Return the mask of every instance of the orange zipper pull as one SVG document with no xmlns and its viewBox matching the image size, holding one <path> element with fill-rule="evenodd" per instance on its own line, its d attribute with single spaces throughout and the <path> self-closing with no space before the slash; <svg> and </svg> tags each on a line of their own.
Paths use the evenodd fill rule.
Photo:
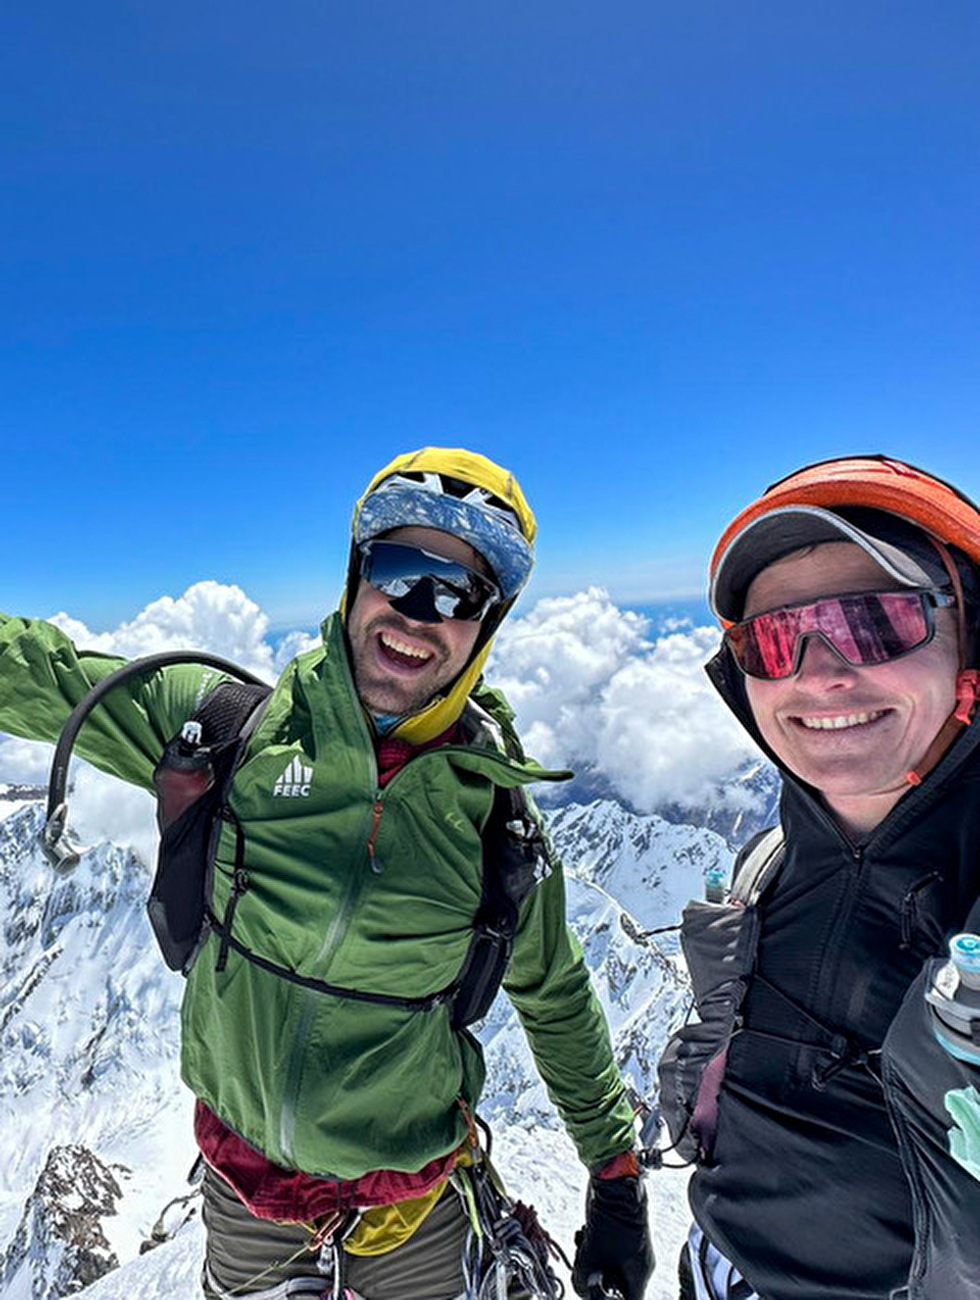
<svg viewBox="0 0 980 1300">
<path fill-rule="evenodd" d="M 367 848 L 371 869 L 377 874 L 381 874 L 384 868 L 376 856 L 376 842 L 379 825 L 383 809 L 383 805 L 379 796 L 375 798 L 372 823 L 367 842 Z"/>
</svg>

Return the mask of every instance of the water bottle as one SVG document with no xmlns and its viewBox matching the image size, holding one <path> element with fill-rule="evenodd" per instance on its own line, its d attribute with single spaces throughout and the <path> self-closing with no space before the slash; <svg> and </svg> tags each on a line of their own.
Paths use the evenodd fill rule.
<svg viewBox="0 0 980 1300">
<path fill-rule="evenodd" d="M 728 882 L 726 870 L 718 865 L 707 869 L 704 873 L 704 888 L 706 901 L 716 903 L 722 903 L 726 901 L 728 890 L 727 886 Z"/>
<path fill-rule="evenodd" d="M 184 811 L 211 787 L 214 781 L 214 772 L 211 749 L 203 744 L 203 732 L 200 722 L 190 718 L 183 725 L 181 732 L 166 747 L 162 758 L 153 775 L 158 797 L 157 821 L 161 832 L 177 821 Z"/>
<path fill-rule="evenodd" d="M 925 995 L 935 1036 L 944 1049 L 957 1059 L 980 1067 L 980 934 L 962 933 L 951 938 L 949 946 L 949 960 L 937 970 Z"/>
</svg>

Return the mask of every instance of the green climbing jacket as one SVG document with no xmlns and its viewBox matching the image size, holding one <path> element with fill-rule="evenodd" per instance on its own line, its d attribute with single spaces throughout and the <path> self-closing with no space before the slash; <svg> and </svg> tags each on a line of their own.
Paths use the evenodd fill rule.
<svg viewBox="0 0 980 1300">
<path fill-rule="evenodd" d="M 276 686 L 234 779 L 229 801 L 244 833 L 245 888 L 234 901 L 233 936 L 254 952 L 307 978 L 401 998 L 422 997 L 450 985 L 464 961 L 481 892 L 481 829 L 490 811 L 494 785 L 513 786 L 549 777 L 539 765 L 507 756 L 492 718 L 471 701 L 463 718 L 474 742 L 422 751 L 379 790 L 372 738 L 352 683 L 339 615 L 323 625 L 323 646 L 291 661 Z M 467 1132 L 459 1101 L 475 1108 L 485 1079 L 482 1051 L 471 1033 L 451 1030 L 446 1005 L 424 1011 L 346 1000 L 285 980 L 230 949 L 224 969 L 217 969 L 218 937 L 211 935 L 189 975 L 182 1006 L 182 1074 L 191 1091 L 228 1125 L 275 1163 L 319 1176 L 353 1180 L 375 1169 L 413 1171 L 458 1146 Z M 633 1122 L 606 1029 L 578 944 L 566 926 L 562 874 L 558 868 L 526 899 L 504 987 L 520 1015 L 540 1073 L 586 1165 L 594 1168 L 633 1144 Z M 182 664 L 124 684 L 97 707 L 83 728 L 76 749 L 95 766 L 148 790 L 163 747 L 221 678 L 211 668 Z M 72 707 L 122 660 L 79 651 L 53 624 L 0 617 L 0 727 L 19 736 L 55 741 Z M 224 918 L 233 888 L 235 834 L 231 823 L 222 826 L 215 864 L 213 910 Z"/>
</svg>

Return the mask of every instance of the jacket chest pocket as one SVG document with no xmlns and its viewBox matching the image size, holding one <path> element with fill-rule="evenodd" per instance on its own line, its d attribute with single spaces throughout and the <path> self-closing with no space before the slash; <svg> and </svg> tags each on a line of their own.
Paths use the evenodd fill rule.
<svg viewBox="0 0 980 1300">
<path fill-rule="evenodd" d="M 924 872 L 909 882 L 900 901 L 898 914 L 899 948 L 917 958 L 924 960 L 941 950 L 945 934 L 956 921 L 950 916 L 943 876 L 938 870 Z"/>
</svg>

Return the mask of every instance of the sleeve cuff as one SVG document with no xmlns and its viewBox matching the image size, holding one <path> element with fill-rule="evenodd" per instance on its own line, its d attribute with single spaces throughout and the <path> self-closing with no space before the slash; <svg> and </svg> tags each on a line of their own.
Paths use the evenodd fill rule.
<svg viewBox="0 0 980 1300">
<path fill-rule="evenodd" d="M 603 1180 L 630 1176 L 638 1178 L 641 1172 L 637 1155 L 634 1149 L 621 1153 L 593 1172 L 593 1176 Z"/>
</svg>

